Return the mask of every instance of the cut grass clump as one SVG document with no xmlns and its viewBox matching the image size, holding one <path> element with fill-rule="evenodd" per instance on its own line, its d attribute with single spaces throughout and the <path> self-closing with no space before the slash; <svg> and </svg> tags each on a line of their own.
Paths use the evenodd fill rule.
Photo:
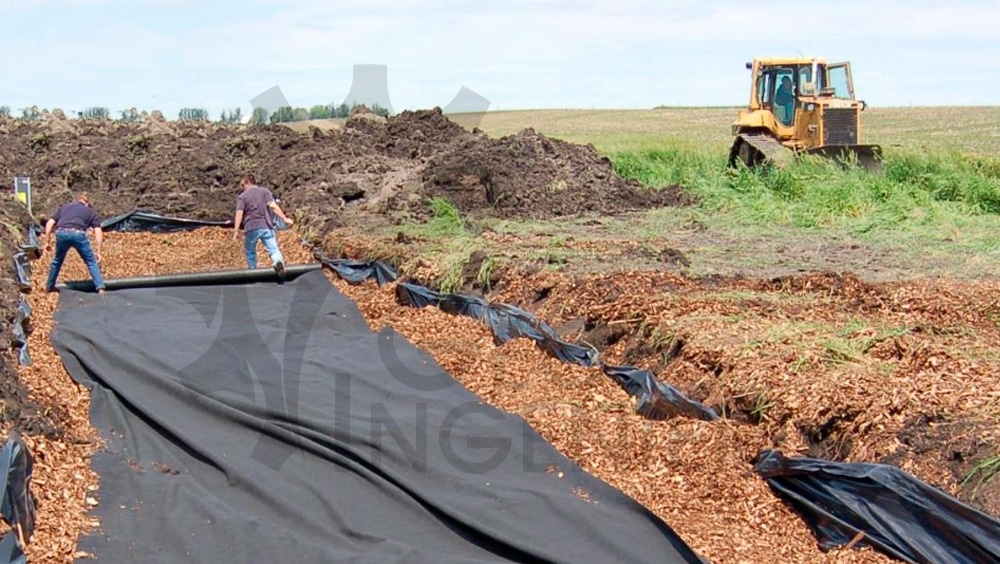
<svg viewBox="0 0 1000 564">
<path fill-rule="evenodd" d="M 976 484 L 973 490 L 973 495 L 984 485 L 991 480 L 995 479 L 1000 473 L 1000 455 L 996 455 L 982 460 L 974 466 L 962 482 L 963 487 L 975 480 Z"/>
<path fill-rule="evenodd" d="M 430 206 L 434 216 L 432 220 L 425 225 L 425 231 L 427 235 L 434 236 L 459 236 L 468 235 L 464 220 L 459 210 L 450 200 L 440 197 L 435 197 L 430 200 Z"/>
</svg>

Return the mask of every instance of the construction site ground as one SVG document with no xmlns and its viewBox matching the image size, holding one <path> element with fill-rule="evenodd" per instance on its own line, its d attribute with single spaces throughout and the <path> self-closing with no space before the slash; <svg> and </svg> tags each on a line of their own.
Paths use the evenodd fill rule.
<svg viewBox="0 0 1000 564">
<path fill-rule="evenodd" d="M 6 171 L 15 174 L 32 162 L 37 216 L 79 189 L 88 189 L 104 216 L 136 208 L 189 217 L 228 218 L 240 173 L 251 169 L 267 183 L 291 187 L 278 194 L 300 225 L 280 237 L 290 264 L 314 260 L 302 241 L 320 245 L 329 255 L 392 261 L 405 277 L 523 307 L 550 323 L 566 340 L 589 343 L 607 360 L 643 367 L 724 415 L 720 421 L 647 420 L 635 414 L 633 402 L 614 382 L 597 372 L 560 363 L 524 339 L 496 347 L 486 325 L 432 309 L 397 306 L 392 286 L 333 284 L 357 302 L 374 330 L 388 323 L 430 354 L 460 382 L 487 402 L 523 417 L 562 453 L 655 512 L 711 563 L 891 562 L 871 550 L 821 551 L 807 525 L 751 471 L 750 459 L 762 448 L 835 460 L 891 463 L 993 515 L 1000 515 L 1000 481 L 963 481 L 978 463 L 1000 453 L 999 305 L 995 263 L 978 256 L 946 251 L 928 257 L 903 244 L 874 246 L 845 235 L 734 231 L 696 213 L 680 188 L 652 194 L 614 176 L 598 154 L 527 131 L 496 142 L 451 129 L 432 112 L 383 122 L 364 116 L 354 119 L 354 133 L 307 131 L 306 136 L 274 129 L 228 133 L 192 128 L 190 135 L 102 125 L 104 132 L 21 130 L 7 123 Z M 27 550 L 31 562 L 73 562 L 78 534 L 96 524 L 86 511 L 98 502 L 100 485 L 88 462 L 99 444 L 88 422 L 88 395 L 67 376 L 48 339 L 58 295 L 42 292 L 50 254 L 33 264 L 29 345 L 33 365 L 19 368 L 13 350 L 4 371 L 4 431 L 19 428 L 36 459 L 32 487 L 38 499 L 37 530 Z M 109 233 L 102 266 L 108 278 L 243 267 L 242 248 L 227 229 L 206 228 L 181 234 Z M 5 203 L 5 254 L 30 218 Z M 61 279 L 87 279 L 83 262 L 71 252 Z M 428 198 L 447 195 L 460 215 L 428 205 Z M 5 317 L 12 320 L 17 291 L 5 288 Z"/>
</svg>

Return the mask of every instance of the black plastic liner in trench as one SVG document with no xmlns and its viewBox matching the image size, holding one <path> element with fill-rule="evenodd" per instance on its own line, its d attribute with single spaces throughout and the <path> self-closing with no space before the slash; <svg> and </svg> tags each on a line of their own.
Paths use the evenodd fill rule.
<svg viewBox="0 0 1000 564">
<path fill-rule="evenodd" d="M 955 564 L 1000 562 L 1000 521 L 891 466 L 859 463 L 841 463 L 803 457 L 789 459 L 774 451 L 763 451 L 754 461 L 754 470 L 763 477 L 775 493 L 794 507 L 812 528 L 822 549 L 827 550 L 853 543 L 855 547 L 869 546 L 894 558 L 913 563 Z M 524 310 L 504 304 L 492 304 L 481 298 L 439 293 L 417 284 L 401 283 L 397 285 L 397 301 L 413 307 L 435 306 L 445 311 L 478 319 L 489 325 L 496 343 L 501 344 L 518 337 L 532 338 L 547 353 L 564 361 L 588 367 L 600 366 L 603 372 L 617 381 L 631 395 L 638 398 L 638 410 L 647 417 L 659 419 L 675 414 L 710 420 L 718 418 L 712 410 L 685 397 L 673 388 L 659 381 L 648 371 L 602 364 L 593 349 L 561 341 L 553 329 Z M 383 263 L 324 258 L 317 250 L 314 254 L 321 263 L 352 284 L 373 278 L 380 285 L 398 279 L 395 270 Z"/>
<path fill-rule="evenodd" d="M 27 231 L 26 242 L 22 244 L 12 257 L 15 276 L 14 283 L 21 293 L 15 317 L 12 321 L 13 343 L 18 348 L 18 358 L 20 366 L 28 366 L 33 363 L 29 353 L 27 338 L 30 317 L 33 309 L 23 295 L 32 291 L 31 279 L 32 269 L 31 262 L 40 258 L 42 254 L 42 246 L 39 239 L 42 231 L 41 227 L 37 225 L 30 225 Z"/>
<path fill-rule="evenodd" d="M 491 303 L 479 297 L 454 294 L 442 294 L 420 285 L 404 282 L 396 285 L 397 302 L 417 308 L 433 305 L 448 313 L 470 317 L 486 323 L 492 332 L 495 344 L 500 345 L 521 337 L 531 339 L 547 354 L 564 362 L 590 368 L 598 367 L 631 396 L 637 399 L 636 412 L 649 419 L 662 420 L 676 416 L 682 416 L 709 421 L 718 420 L 718 415 L 710 408 L 687 397 L 674 387 L 660 381 L 649 371 L 627 366 L 608 365 L 599 360 L 597 351 L 591 348 L 562 341 L 555 330 L 529 312 L 511 305 Z"/>
<path fill-rule="evenodd" d="M 11 529 L 0 541 L 0 564 L 26 564 L 24 548 L 33 535 L 36 515 L 35 500 L 30 488 L 31 477 L 33 468 L 33 460 L 31 454 L 21 440 L 16 432 L 10 435 L 0 454 L 0 476 L 3 480 L 2 500 L 0 498 L 0 516 Z"/>
<path fill-rule="evenodd" d="M 775 493 L 795 508 L 813 530 L 822 549 L 829 550 L 845 546 L 858 537 L 857 548 L 868 546 L 897 559 L 916 564 L 980 564 L 1000 562 L 1000 520 L 960 502 L 944 492 L 926 484 L 894 466 L 866 463 L 841 463 L 806 457 L 790 459 L 773 450 L 764 450 L 754 459 L 754 470 L 763 477 Z"/>
<path fill-rule="evenodd" d="M 135 210 L 106 219 L 101 224 L 102 230 L 116 232 L 145 232 L 168 233 L 188 231 L 204 227 L 233 227 L 232 219 L 226 220 L 198 220 L 164 216 L 143 210 Z"/>
</svg>

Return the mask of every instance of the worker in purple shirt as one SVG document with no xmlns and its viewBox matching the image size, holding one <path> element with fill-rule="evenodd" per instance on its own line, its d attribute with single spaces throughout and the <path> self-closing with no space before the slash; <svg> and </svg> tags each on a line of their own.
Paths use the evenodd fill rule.
<svg viewBox="0 0 1000 564">
<path fill-rule="evenodd" d="M 70 248 L 74 248 L 86 264 L 97 291 L 103 295 L 105 290 L 105 284 L 100 271 L 101 253 L 103 234 L 99 215 L 93 210 L 87 193 L 80 193 L 75 201 L 60 206 L 52 217 L 47 220 L 44 232 L 46 239 L 46 252 L 50 252 L 52 248 L 51 240 L 54 232 L 55 236 L 55 253 L 50 266 L 46 287 L 46 292 L 52 292 L 65 258 Z M 93 228 L 95 235 L 96 250 L 91 248 L 86 232 Z"/>
<path fill-rule="evenodd" d="M 243 190 L 237 198 L 233 237 L 236 241 L 242 225 L 244 233 L 244 246 L 248 268 L 256 269 L 256 248 L 259 240 L 268 252 L 275 270 L 281 277 L 285 271 L 283 257 L 278 245 L 273 217 L 275 215 L 289 226 L 293 225 L 293 220 L 285 215 L 269 190 L 257 185 L 253 175 L 247 175 L 242 179 L 240 184 Z"/>
</svg>

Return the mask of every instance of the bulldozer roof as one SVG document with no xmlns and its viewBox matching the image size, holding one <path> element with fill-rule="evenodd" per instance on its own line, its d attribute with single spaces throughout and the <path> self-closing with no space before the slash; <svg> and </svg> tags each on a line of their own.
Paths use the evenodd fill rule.
<svg viewBox="0 0 1000 564">
<path fill-rule="evenodd" d="M 826 59 L 821 57 L 775 57 L 773 58 L 757 58 L 753 59 L 753 62 L 763 65 L 784 65 L 807 64 L 812 64 L 814 61 L 820 64 L 826 64 Z M 753 63 L 749 63 L 747 65 L 749 69 Z"/>
</svg>

